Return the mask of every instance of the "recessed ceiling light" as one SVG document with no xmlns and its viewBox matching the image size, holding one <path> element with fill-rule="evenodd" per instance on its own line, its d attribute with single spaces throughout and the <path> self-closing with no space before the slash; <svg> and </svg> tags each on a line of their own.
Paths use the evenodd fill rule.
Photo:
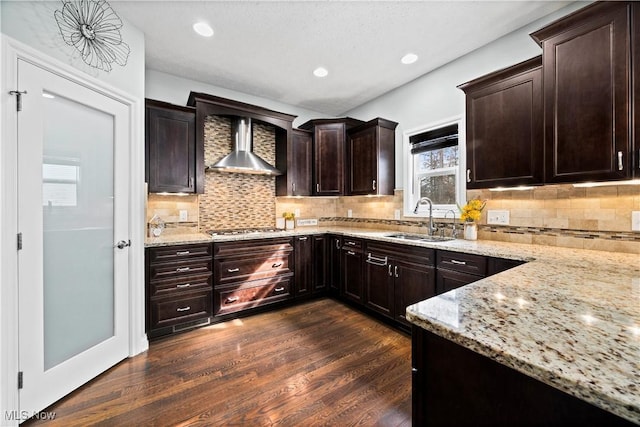
<svg viewBox="0 0 640 427">
<path fill-rule="evenodd" d="M 418 57 L 416 54 L 412 53 L 408 53 L 401 58 L 401 62 L 404 64 L 411 64 L 417 61 Z"/>
<path fill-rule="evenodd" d="M 313 74 L 317 77 L 324 77 L 328 75 L 328 70 L 322 67 L 317 67 L 313 72 Z"/>
<path fill-rule="evenodd" d="M 207 37 L 211 37 L 214 33 L 213 29 L 210 26 L 210 25 L 204 22 L 198 22 L 192 25 L 195 32 L 202 36 Z"/>
<path fill-rule="evenodd" d="M 56 97 L 54 95 L 47 92 L 43 92 L 42 95 L 44 98 L 53 99 Z"/>
</svg>

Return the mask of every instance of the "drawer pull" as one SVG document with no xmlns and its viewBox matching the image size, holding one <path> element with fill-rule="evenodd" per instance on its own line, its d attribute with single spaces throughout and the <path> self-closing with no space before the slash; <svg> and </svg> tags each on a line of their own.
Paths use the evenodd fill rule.
<svg viewBox="0 0 640 427">
<path fill-rule="evenodd" d="M 185 283 L 187 284 L 178 284 L 177 283 L 176 288 L 187 288 L 191 286 L 190 283 Z"/>
<path fill-rule="evenodd" d="M 178 256 L 182 256 L 191 254 L 189 253 L 191 252 L 187 250 L 185 251 L 177 251 L 176 254 Z"/>
<path fill-rule="evenodd" d="M 276 263 L 272 264 L 272 268 L 278 268 L 282 266 L 283 265 L 281 261 L 280 263 Z"/>
<path fill-rule="evenodd" d="M 283 287 L 278 287 L 280 288 L 275 288 L 274 291 L 277 292 L 281 292 L 285 290 L 285 288 Z"/>
<path fill-rule="evenodd" d="M 230 273 L 238 272 L 241 269 L 237 268 L 232 268 L 234 269 L 228 269 L 227 271 Z"/>
<path fill-rule="evenodd" d="M 188 307 L 178 308 L 175 310 L 178 312 L 183 312 L 191 310 L 191 307 L 190 306 L 186 306 Z"/>
<path fill-rule="evenodd" d="M 355 255 L 356 253 L 352 251 L 348 251 L 348 253 L 347 251 L 348 255 Z"/>
<path fill-rule="evenodd" d="M 298 237 L 299 241 L 305 241 L 309 238 L 307 237 L 299 237 L 299 239 Z"/>
<path fill-rule="evenodd" d="M 176 269 L 176 272 L 185 272 L 190 271 L 190 267 L 181 267 Z"/>
<path fill-rule="evenodd" d="M 353 241 L 346 241 L 347 246 L 348 245 L 354 246 L 357 244 Z"/>
<path fill-rule="evenodd" d="M 452 259 L 449 261 L 453 264 L 462 265 L 466 265 L 466 262 L 464 261 L 460 261 L 453 259 Z"/>
<path fill-rule="evenodd" d="M 239 300 L 239 297 L 235 296 L 237 297 L 230 297 L 226 299 L 227 304 L 228 303 L 232 303 L 235 302 Z"/>
</svg>

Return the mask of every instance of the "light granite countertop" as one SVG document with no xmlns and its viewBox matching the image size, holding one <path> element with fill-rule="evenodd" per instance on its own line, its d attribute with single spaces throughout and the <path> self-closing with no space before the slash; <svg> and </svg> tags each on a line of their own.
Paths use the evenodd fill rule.
<svg viewBox="0 0 640 427">
<path fill-rule="evenodd" d="M 597 406 L 640 425 L 640 255 L 489 241 L 473 241 L 457 240 L 433 243 L 406 241 L 385 237 L 394 232 L 340 227 L 305 227 L 291 231 L 250 235 L 211 237 L 205 234 L 171 235 L 147 239 L 146 247 L 186 243 L 227 241 L 323 233 L 329 233 L 490 256 L 529 261 L 525 264 L 407 307 L 407 319 L 416 325 Z"/>
</svg>

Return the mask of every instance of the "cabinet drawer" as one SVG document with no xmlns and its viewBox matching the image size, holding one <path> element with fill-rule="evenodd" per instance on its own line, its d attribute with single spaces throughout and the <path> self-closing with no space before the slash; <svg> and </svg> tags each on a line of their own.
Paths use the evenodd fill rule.
<svg viewBox="0 0 640 427">
<path fill-rule="evenodd" d="M 396 260 L 402 260 L 404 261 L 427 266 L 435 266 L 435 253 L 434 249 L 400 244 L 394 244 L 371 241 L 365 241 L 365 254 L 367 259 L 370 258 L 369 254 L 377 258 L 387 256 Z"/>
<path fill-rule="evenodd" d="M 482 276 L 486 276 L 487 262 L 484 256 L 462 253 L 446 251 L 437 251 L 437 268 L 443 268 L 455 271 L 467 273 Z"/>
<path fill-rule="evenodd" d="M 343 240 L 343 247 L 349 249 L 347 248 L 352 248 L 361 249 L 362 247 L 362 241 L 358 239 L 348 238 L 350 237 L 344 237 Z"/>
<path fill-rule="evenodd" d="M 212 287 L 213 275 L 214 274 L 210 273 L 205 275 L 180 277 L 150 282 L 149 297 L 157 297 L 201 290 L 205 291 L 210 289 Z"/>
<path fill-rule="evenodd" d="M 149 270 L 149 280 L 180 278 L 187 276 L 200 275 L 212 272 L 212 265 L 213 261 L 211 257 L 210 259 L 202 259 L 188 260 L 181 262 L 174 262 L 150 265 Z"/>
<path fill-rule="evenodd" d="M 195 244 L 174 246 L 158 247 L 148 248 L 147 255 L 149 258 L 149 262 L 153 264 L 158 262 L 175 261 L 199 257 L 212 257 L 212 245 L 208 243 L 206 244 Z"/>
<path fill-rule="evenodd" d="M 215 260 L 215 285 L 218 285 L 232 282 L 256 280 L 285 274 L 292 273 L 292 269 L 291 252 L 282 252 L 260 257 L 250 257 Z"/>
<path fill-rule="evenodd" d="M 291 296 L 292 276 L 282 278 L 266 279 L 219 287 L 214 290 L 214 296 L 215 314 L 219 315 L 231 313 L 288 299 Z"/>
<path fill-rule="evenodd" d="M 151 302 L 150 306 L 151 312 L 151 329 L 173 325 L 205 317 L 212 316 L 212 296 L 210 291 L 201 293 L 184 295 L 183 297 L 173 297 L 169 299 L 161 299 Z"/>
</svg>

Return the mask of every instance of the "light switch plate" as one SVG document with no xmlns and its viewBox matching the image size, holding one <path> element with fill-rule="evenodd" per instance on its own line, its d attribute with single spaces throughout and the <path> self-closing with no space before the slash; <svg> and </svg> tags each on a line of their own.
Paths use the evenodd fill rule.
<svg viewBox="0 0 640 427">
<path fill-rule="evenodd" d="M 397 220 L 401 219 L 401 213 L 400 209 L 395 209 L 394 214 L 394 219 Z"/>
<path fill-rule="evenodd" d="M 353 216 L 353 213 L 351 209 L 348 209 L 347 213 L 347 217 L 350 218 Z"/>
<path fill-rule="evenodd" d="M 632 231 L 640 231 L 640 211 L 632 211 L 632 222 L 631 227 Z"/>
<path fill-rule="evenodd" d="M 184 221 L 188 221 L 188 211 L 186 210 L 180 210 L 179 213 L 179 221 L 184 222 Z"/>
<path fill-rule="evenodd" d="M 510 212 L 507 210 L 487 210 L 487 224 L 500 225 L 509 225 L 510 217 Z"/>
</svg>

